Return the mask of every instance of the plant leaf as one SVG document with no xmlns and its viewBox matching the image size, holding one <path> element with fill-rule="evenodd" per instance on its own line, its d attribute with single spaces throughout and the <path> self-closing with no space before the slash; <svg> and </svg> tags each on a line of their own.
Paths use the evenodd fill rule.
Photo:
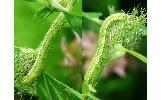
<svg viewBox="0 0 162 100">
<path fill-rule="evenodd" d="M 81 15 L 82 11 L 82 0 L 73 0 L 74 5 L 73 6 L 72 10 L 70 11 L 69 11 L 63 6 L 61 4 L 58 0 L 24 0 L 26 1 L 33 2 L 37 2 L 43 5 L 43 8 L 49 9 L 46 11 L 51 12 L 60 12 L 58 11 L 62 12 L 66 13 L 65 12 L 71 15 L 77 16 L 81 16 L 79 17 L 83 16 Z M 39 10 L 39 12 L 43 12 L 41 11 Z M 71 2 L 73 1 L 68 1 Z"/>
<path fill-rule="evenodd" d="M 43 79 L 40 79 L 36 89 L 37 93 L 37 94 L 40 98 L 40 100 L 48 100 L 48 95 L 46 91 L 45 93 L 46 89 L 44 87 L 45 84 L 44 83 Z"/>
<path fill-rule="evenodd" d="M 38 18 L 36 17 L 40 18 L 39 17 L 41 18 L 45 16 L 46 14 L 47 16 L 47 17 L 54 12 L 50 10 L 52 9 L 46 8 L 48 7 L 44 7 L 39 9 L 35 12 L 34 18 Z"/>
<path fill-rule="evenodd" d="M 68 13 L 75 16 L 79 16 L 82 17 L 82 0 L 75 0 L 74 4 L 71 11 Z"/>
<path fill-rule="evenodd" d="M 82 98 L 80 93 L 72 89 L 66 85 L 60 82 L 54 78 L 47 74 L 42 75 L 44 76 L 40 81 L 39 83 L 41 83 L 37 86 L 40 86 L 37 88 L 45 87 L 45 91 L 44 89 L 42 93 L 44 92 L 48 94 L 47 98 L 49 98 L 46 100 L 59 100 L 70 99 L 81 100 Z M 40 90 L 38 88 L 38 95 L 43 98 L 46 98 L 41 96 L 45 96 L 46 95 L 42 95 L 40 91 L 39 93 Z"/>
<path fill-rule="evenodd" d="M 63 100 L 59 92 L 58 91 L 53 85 L 46 77 L 44 73 L 42 76 L 44 76 L 39 80 L 40 84 L 38 84 L 37 92 L 39 96 L 40 96 L 42 100 Z"/>
<path fill-rule="evenodd" d="M 89 98 L 87 99 L 90 100 L 88 99 L 93 100 L 101 100 L 99 99 L 92 94 L 90 93 L 87 94 Z"/>
<path fill-rule="evenodd" d="M 61 11 L 66 12 L 70 12 L 57 1 L 59 0 L 49 0 L 51 3 L 52 7 L 60 10 Z"/>
<path fill-rule="evenodd" d="M 101 19 L 100 21 L 99 18 L 102 14 L 103 13 L 91 13 L 83 12 L 82 14 L 84 18 L 88 19 L 90 21 L 99 25 L 103 24 L 102 23 Z"/>
<path fill-rule="evenodd" d="M 47 17 L 53 13 L 54 12 L 64 12 L 69 13 L 69 11 L 63 6 L 62 6 L 58 0 L 24 0 L 27 1 L 32 2 L 36 2 L 42 5 L 43 5 L 43 7 L 37 10 L 34 16 L 34 18 L 39 17 L 40 17 L 40 18 L 45 16 L 46 14 Z"/>
<path fill-rule="evenodd" d="M 134 56 L 140 60 L 147 64 L 147 58 L 144 56 L 132 50 L 130 50 L 126 49 L 126 53 L 127 52 Z"/>
<path fill-rule="evenodd" d="M 66 13 L 64 13 L 65 16 L 67 20 L 71 26 L 74 31 L 78 33 L 81 38 L 82 36 L 82 17 L 76 16 Z"/>
</svg>

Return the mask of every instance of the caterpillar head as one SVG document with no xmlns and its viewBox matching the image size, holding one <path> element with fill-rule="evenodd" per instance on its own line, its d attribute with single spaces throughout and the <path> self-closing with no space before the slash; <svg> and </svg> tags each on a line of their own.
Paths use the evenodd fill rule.
<svg viewBox="0 0 162 100">
<path fill-rule="evenodd" d="M 143 35 L 144 36 L 146 33 L 146 14 L 142 13 L 144 12 L 142 10 L 140 14 L 135 8 L 132 13 L 133 14 L 128 15 L 131 17 L 129 18 L 124 22 L 125 24 L 122 29 L 121 34 L 120 32 L 122 39 L 122 45 L 126 48 L 133 50 L 139 49 L 138 48 L 141 41 Z"/>
<path fill-rule="evenodd" d="M 14 47 L 14 82 L 15 88 L 17 88 L 21 90 L 30 90 L 34 85 L 35 83 L 36 85 L 36 81 L 32 82 L 34 83 L 27 84 L 23 84 L 23 81 L 22 83 L 24 76 L 26 76 L 30 70 L 33 66 L 37 56 L 37 51 L 29 48 L 24 48 Z"/>
<path fill-rule="evenodd" d="M 108 32 L 108 38 L 107 42 L 109 51 L 115 51 L 119 49 L 121 49 L 121 47 L 128 48 L 126 49 L 134 50 L 138 49 L 143 36 L 146 34 L 146 14 L 144 14 L 142 10 L 140 14 L 135 8 L 131 14 L 117 13 L 112 15 L 105 20 L 110 21 L 106 31 Z"/>
</svg>

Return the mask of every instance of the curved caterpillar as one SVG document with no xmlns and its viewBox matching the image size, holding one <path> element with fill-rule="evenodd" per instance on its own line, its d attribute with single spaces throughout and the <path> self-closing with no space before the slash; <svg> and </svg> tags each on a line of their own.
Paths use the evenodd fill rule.
<svg viewBox="0 0 162 100">
<path fill-rule="evenodd" d="M 33 85 L 38 78 L 43 73 L 46 66 L 46 63 L 50 53 L 51 49 L 55 43 L 55 41 L 59 32 L 61 31 L 63 26 L 64 26 L 64 23 L 66 23 L 66 19 L 64 14 L 62 13 L 64 12 L 60 12 L 60 13 L 56 19 L 55 19 L 45 36 L 44 39 L 40 45 L 38 49 L 35 50 L 27 48 L 22 48 L 14 47 L 14 53 L 15 51 L 14 60 L 14 70 L 15 68 L 14 74 L 15 76 L 14 81 L 15 87 L 18 87 L 19 89 L 28 90 L 28 87 L 29 89 L 31 85 Z M 70 1 L 66 3 L 66 8 L 69 12 L 71 10 L 73 6 L 74 1 Z"/>
<path fill-rule="evenodd" d="M 40 46 L 38 50 L 38 54 L 35 62 L 34 65 L 29 72 L 23 79 L 23 83 L 29 83 L 36 79 L 42 72 L 43 69 L 44 71 L 45 66 L 45 62 L 47 62 L 47 59 L 49 55 L 49 52 L 52 47 L 52 46 L 54 43 L 58 34 L 61 30 L 64 25 L 64 24 L 66 21 L 66 19 L 63 13 L 61 12 L 58 16 L 58 18 L 54 21 L 52 25 L 46 34 L 46 35 Z M 68 9 L 70 9 L 72 5 L 71 6 L 72 2 L 69 2 L 69 4 L 67 6 Z"/>
<path fill-rule="evenodd" d="M 114 14 L 105 19 L 100 29 L 99 34 L 98 45 L 95 52 L 94 56 L 93 56 L 89 65 L 86 73 L 84 77 L 84 85 L 92 85 L 93 87 L 96 85 L 102 71 L 102 70 L 106 64 L 110 63 L 113 60 L 119 57 L 124 54 L 126 52 L 124 48 L 132 50 L 136 50 L 137 49 L 142 37 L 145 33 L 144 28 L 145 30 L 146 25 L 146 21 L 145 14 L 141 13 L 140 17 L 139 15 L 138 17 L 136 12 L 135 14 L 134 12 L 130 15 L 124 13 L 120 13 Z"/>
</svg>

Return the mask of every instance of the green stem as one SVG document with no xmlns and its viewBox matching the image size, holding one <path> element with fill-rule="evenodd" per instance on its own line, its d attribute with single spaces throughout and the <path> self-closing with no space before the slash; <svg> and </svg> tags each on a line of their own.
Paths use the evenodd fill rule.
<svg viewBox="0 0 162 100">
<path fill-rule="evenodd" d="M 39 77 L 37 76 L 40 76 L 44 70 L 46 65 L 47 60 L 49 56 L 51 49 L 55 43 L 55 41 L 59 33 L 62 29 L 64 25 L 65 22 L 66 24 L 66 19 L 62 11 L 58 16 L 57 19 L 55 19 L 45 36 L 45 37 L 40 46 L 38 50 L 38 55 L 34 64 L 34 67 L 32 67 L 28 74 L 24 77 L 22 82 L 25 84 L 31 83 Z M 72 7 L 73 5 L 73 2 L 68 2 L 67 6 L 66 7 L 69 11 Z"/>
</svg>

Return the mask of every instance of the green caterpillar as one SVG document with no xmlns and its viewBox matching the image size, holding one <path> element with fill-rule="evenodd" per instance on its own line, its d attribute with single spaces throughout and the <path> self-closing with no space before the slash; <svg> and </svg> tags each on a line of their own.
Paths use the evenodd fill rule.
<svg viewBox="0 0 162 100">
<path fill-rule="evenodd" d="M 14 47 L 14 83 L 15 87 L 20 89 L 21 90 L 29 90 L 33 87 L 31 86 L 35 86 L 32 84 L 36 84 L 35 82 L 30 84 L 25 84 L 27 85 L 22 84 L 22 82 L 21 82 L 23 78 L 33 66 L 34 63 L 36 59 L 37 55 L 37 50 L 35 50 L 28 48 Z"/>
<path fill-rule="evenodd" d="M 84 87 L 90 86 L 94 87 L 99 79 L 101 73 L 105 65 L 109 63 L 113 60 L 125 54 L 126 50 L 127 49 L 132 50 L 136 50 L 142 38 L 142 37 L 145 33 L 146 21 L 145 14 L 141 13 L 140 17 L 139 15 L 138 17 L 136 12 L 134 12 L 130 15 L 124 13 L 120 13 L 114 14 L 105 19 L 100 29 L 99 34 L 98 45 L 96 49 L 95 53 L 89 65 L 86 73 L 84 77 L 84 83 L 83 86 Z M 87 90 L 83 90 L 83 93 L 86 94 L 87 92 Z M 86 86 L 84 86 L 84 85 L 88 85 Z"/>
<path fill-rule="evenodd" d="M 14 81 L 15 87 L 25 90 L 29 90 L 33 84 L 36 84 L 36 81 L 42 74 L 43 73 L 46 66 L 47 60 L 49 56 L 51 49 L 55 43 L 55 41 L 59 32 L 61 31 L 63 26 L 64 26 L 64 23 L 66 23 L 66 19 L 64 14 L 62 13 L 64 12 L 60 12 L 60 13 L 56 19 L 55 19 L 45 36 L 44 39 L 38 48 L 38 49 L 35 50 L 27 48 L 21 48 L 15 47 L 14 50 L 15 55 L 14 56 L 14 74 L 15 76 Z M 70 2 L 66 2 L 66 6 L 65 8 L 69 11 L 71 10 L 74 3 L 74 1 L 68 1 Z"/>
</svg>

